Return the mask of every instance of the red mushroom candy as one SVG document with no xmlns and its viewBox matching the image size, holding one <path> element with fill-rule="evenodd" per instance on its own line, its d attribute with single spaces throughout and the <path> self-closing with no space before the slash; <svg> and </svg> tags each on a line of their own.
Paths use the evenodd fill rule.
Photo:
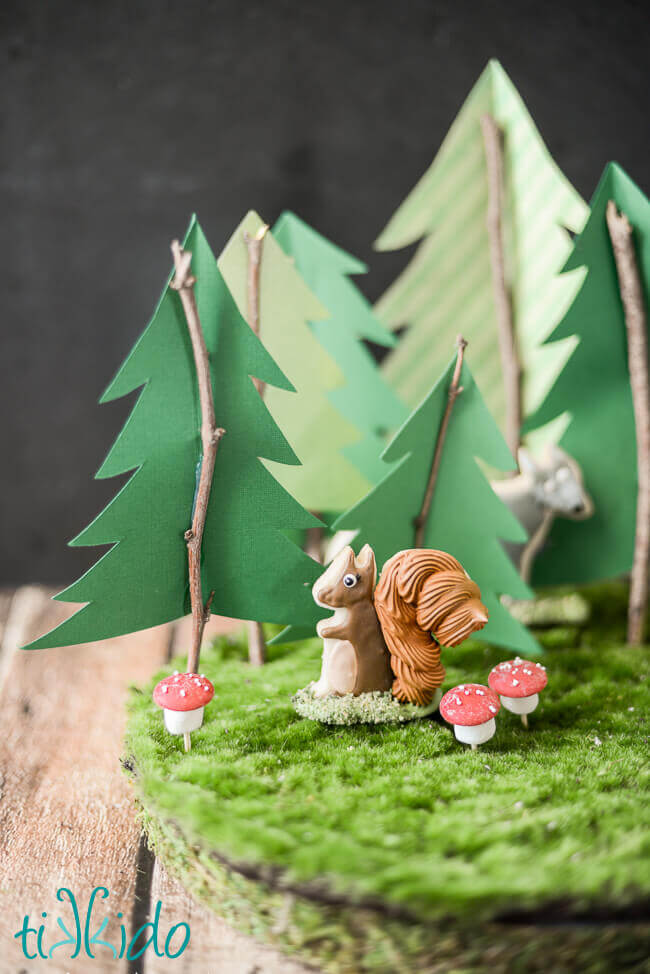
<svg viewBox="0 0 650 974">
<path fill-rule="evenodd" d="M 500 708 L 499 698 L 490 688 L 477 684 L 464 684 L 447 691 L 441 700 L 439 710 L 445 720 L 454 725 L 455 736 L 460 742 L 471 745 L 473 750 L 493 737 L 496 730 L 495 717 Z"/>
<path fill-rule="evenodd" d="M 214 686 L 205 676 L 194 673 L 180 673 L 176 670 L 173 675 L 161 680 L 156 686 L 153 693 L 153 701 L 163 709 L 165 726 L 171 734 L 184 736 L 185 751 L 189 751 L 191 746 L 190 732 L 201 728 L 205 706 L 214 696 Z"/>
<path fill-rule="evenodd" d="M 532 663 L 518 657 L 513 660 L 503 662 L 494 667 L 489 676 L 488 681 L 490 688 L 500 695 L 501 702 L 506 709 L 520 716 L 524 726 L 528 727 L 528 714 L 535 710 L 539 701 L 539 693 L 547 684 L 547 677 L 545 667 L 538 663 Z"/>
</svg>

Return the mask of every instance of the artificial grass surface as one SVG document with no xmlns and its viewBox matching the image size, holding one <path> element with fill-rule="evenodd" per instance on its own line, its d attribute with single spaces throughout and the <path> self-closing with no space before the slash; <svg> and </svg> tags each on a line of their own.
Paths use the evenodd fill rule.
<svg viewBox="0 0 650 974">
<path fill-rule="evenodd" d="M 533 908 L 562 898 L 578 909 L 621 904 L 646 897 L 650 891 L 648 815 L 649 758 L 647 708 L 650 661 L 647 650 L 622 647 L 620 619 L 602 619 L 593 630 L 553 629 L 541 635 L 550 682 L 526 732 L 517 717 L 501 710 L 495 737 L 475 753 L 456 742 L 451 729 L 432 718 L 401 725 L 331 727 L 298 718 L 289 697 L 319 673 L 320 645 L 317 641 L 272 648 L 270 662 L 260 670 L 248 667 L 242 643 L 221 638 L 202 658 L 201 669 L 215 683 L 216 697 L 206 710 L 204 728 L 192 734 L 192 752 L 184 754 L 181 739 L 168 736 L 150 694 L 155 681 L 175 668 L 172 664 L 156 676 L 149 687 L 132 695 L 126 752 L 135 767 L 137 795 L 155 835 L 155 822 L 199 848 L 209 863 L 211 850 L 232 862 L 277 868 L 286 883 L 322 888 L 352 899 L 373 899 L 428 920 L 450 914 L 473 924 L 514 908 Z M 445 689 L 461 682 L 486 682 L 490 667 L 508 656 L 500 650 L 470 644 L 442 654 L 447 670 Z"/>
</svg>

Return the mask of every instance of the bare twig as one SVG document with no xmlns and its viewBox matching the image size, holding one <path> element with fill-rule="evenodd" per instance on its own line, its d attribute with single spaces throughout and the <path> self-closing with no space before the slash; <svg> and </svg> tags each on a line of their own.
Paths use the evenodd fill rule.
<svg viewBox="0 0 650 974">
<path fill-rule="evenodd" d="M 633 236 L 633 229 L 626 215 L 619 212 L 614 201 L 608 200 L 606 218 L 616 265 L 627 333 L 628 363 L 635 421 L 637 454 L 637 496 L 635 541 L 628 610 L 627 643 L 633 645 L 642 644 L 647 610 L 650 551 L 650 387 L 648 369 L 648 353 L 647 322 L 644 298 Z"/>
<path fill-rule="evenodd" d="M 318 563 L 322 562 L 323 554 L 322 550 L 323 542 L 323 529 L 319 526 L 315 526 L 307 529 L 305 537 L 305 543 L 304 547 L 305 553 Z M 319 513 L 313 512 L 315 517 L 320 517 Z"/>
<path fill-rule="evenodd" d="M 260 337 L 260 277 L 263 242 L 269 227 L 263 224 L 254 236 L 244 231 L 244 240 L 248 253 L 247 308 L 249 325 L 256 335 Z M 248 625 L 249 661 L 252 665 L 258 666 L 264 664 L 266 657 L 266 644 L 262 624 L 256 621 L 249 621 Z M 254 378 L 254 382 L 260 397 L 264 398 L 266 384 L 260 379 Z"/>
<path fill-rule="evenodd" d="M 253 237 L 246 230 L 244 234 L 244 241 L 247 247 L 248 257 L 247 302 L 248 314 L 248 322 L 255 335 L 259 337 L 260 333 L 259 301 L 261 258 L 264 239 L 269 227 L 263 224 Z M 262 380 L 254 378 L 254 383 L 261 397 L 264 398 L 265 384 Z"/>
<path fill-rule="evenodd" d="M 463 387 L 459 385 L 465 349 L 468 343 L 461 335 L 456 339 L 457 357 L 451 383 L 448 390 L 448 401 L 439 428 L 429 476 L 423 502 L 419 514 L 415 520 L 415 547 L 419 549 L 423 545 L 427 519 L 430 511 L 436 482 L 442 456 L 442 452 L 449 422 L 456 399 L 463 392 Z"/>
<path fill-rule="evenodd" d="M 197 376 L 202 422 L 201 428 L 202 458 L 199 482 L 196 494 L 192 524 L 185 534 L 187 545 L 191 603 L 193 620 L 191 649 L 188 655 L 187 672 L 196 672 L 198 668 L 202 636 L 209 615 L 214 591 L 204 607 L 201 580 L 201 547 L 217 451 L 225 430 L 216 426 L 208 353 L 198 313 L 194 291 L 195 278 L 191 274 L 191 253 L 182 249 L 176 239 L 171 246 L 175 267 L 175 274 L 170 286 L 179 292 L 191 339 Z"/>
<path fill-rule="evenodd" d="M 515 459 L 519 448 L 522 419 L 521 388 L 521 365 L 519 359 L 513 317 L 512 299 L 506 278 L 506 268 L 503 238 L 504 174 L 502 133 L 493 116 L 486 114 L 480 117 L 484 143 L 488 182 L 488 205 L 486 221 L 489 239 L 493 289 L 495 301 L 499 343 L 506 402 L 506 441 Z"/>
</svg>

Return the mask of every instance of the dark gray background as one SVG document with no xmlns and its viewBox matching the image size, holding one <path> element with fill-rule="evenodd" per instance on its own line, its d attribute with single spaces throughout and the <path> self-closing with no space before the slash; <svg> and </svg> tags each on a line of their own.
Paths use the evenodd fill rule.
<svg viewBox="0 0 650 974">
<path fill-rule="evenodd" d="M 648 191 L 648 23 L 645 3 L 505 2 L 294 2 L 122 0 L 73 2 L 2 0 L 2 208 L 0 396 L 1 478 L 0 584 L 69 581 L 97 558 L 95 549 L 66 549 L 65 544 L 114 495 L 118 482 L 91 480 L 132 405 L 131 399 L 98 407 L 95 402 L 149 318 L 168 271 L 170 237 L 182 234 L 192 210 L 196 210 L 215 250 L 219 250 L 247 209 L 255 206 L 269 223 L 287 206 L 373 266 L 361 286 L 375 299 L 403 265 L 409 254 L 373 255 L 370 244 L 432 158 L 470 88 L 491 55 L 499 58 L 519 89 L 560 167 L 588 199 L 607 160 L 614 158 Z"/>
</svg>

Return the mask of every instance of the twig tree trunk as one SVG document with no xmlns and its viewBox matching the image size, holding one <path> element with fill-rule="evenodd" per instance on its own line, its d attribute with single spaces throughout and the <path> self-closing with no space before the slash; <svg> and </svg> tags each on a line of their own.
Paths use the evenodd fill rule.
<svg viewBox="0 0 650 974">
<path fill-rule="evenodd" d="M 191 253 L 182 249 L 178 241 L 174 240 L 171 246 L 176 271 L 170 287 L 178 291 L 185 315 L 191 340 L 197 376 L 202 421 L 201 430 L 202 452 L 201 468 L 191 527 L 184 533 L 187 546 L 191 604 L 192 610 L 192 640 L 187 667 L 188 672 L 197 672 L 204 629 L 209 617 L 214 591 L 211 592 L 204 606 L 201 579 L 201 547 L 212 483 L 215 461 L 220 441 L 225 433 L 224 429 L 216 426 L 208 353 L 199 317 L 194 291 L 195 278 L 191 274 Z"/>
<path fill-rule="evenodd" d="M 304 549 L 306 553 L 314 560 L 322 563 L 323 555 L 322 549 L 323 545 L 323 529 L 319 526 L 307 528 Z M 313 511 L 315 517 L 320 517 L 319 513 Z"/>
<path fill-rule="evenodd" d="M 264 238 L 269 228 L 267 225 L 262 225 L 255 236 L 245 233 L 244 238 L 248 253 L 247 305 L 248 323 L 255 334 L 260 337 L 260 282 L 261 260 Z M 249 662 L 253 665 L 258 666 L 264 664 L 266 657 L 266 644 L 262 624 L 256 621 L 249 621 L 247 625 L 249 649 Z M 265 384 L 262 380 L 255 378 L 254 382 L 260 397 L 264 399 L 265 389 Z"/>
<path fill-rule="evenodd" d="M 633 237 L 633 229 L 626 215 L 619 212 L 614 201 L 610 200 L 607 206 L 606 217 L 616 265 L 627 333 L 628 363 L 635 421 L 637 456 L 637 496 L 635 542 L 628 610 L 627 643 L 638 646 L 643 641 L 647 609 L 650 554 L 650 386 L 648 368 L 648 352 L 647 321 L 644 297 Z"/>
<path fill-rule="evenodd" d="M 492 115 L 486 114 L 481 117 L 481 123 L 485 152 L 488 182 L 488 206 L 486 220 L 489 240 L 493 290 L 496 309 L 499 345 L 506 401 L 506 441 L 516 460 L 520 444 L 520 434 L 522 422 L 521 383 L 521 369 L 514 326 L 512 298 L 506 277 L 506 266 L 503 236 L 504 186 L 503 134 Z"/>
<path fill-rule="evenodd" d="M 426 525 L 432 502 L 441 460 L 444 443 L 453 407 L 457 398 L 463 392 L 463 387 L 459 385 L 465 349 L 468 343 L 461 335 L 456 339 L 457 357 L 451 383 L 448 390 L 448 399 L 438 432 L 429 476 L 421 509 L 415 521 L 415 534 L 414 543 L 416 548 L 422 548 L 425 536 Z"/>
</svg>

